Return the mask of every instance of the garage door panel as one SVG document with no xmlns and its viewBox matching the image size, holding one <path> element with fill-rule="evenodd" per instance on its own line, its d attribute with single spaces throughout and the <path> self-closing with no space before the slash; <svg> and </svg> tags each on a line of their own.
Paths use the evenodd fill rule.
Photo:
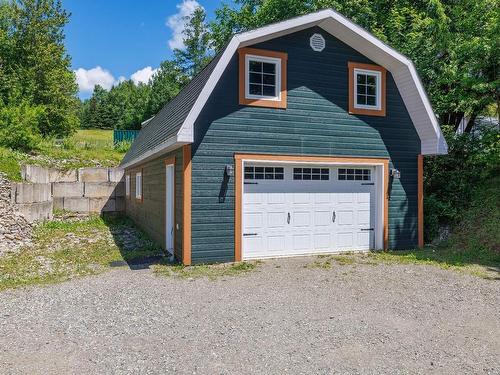
<svg viewBox="0 0 500 375">
<path fill-rule="evenodd" d="M 307 211 L 293 211 L 292 214 L 292 226 L 296 228 L 307 227 L 311 226 L 311 212 Z"/>
<path fill-rule="evenodd" d="M 314 221 L 313 225 L 316 227 L 321 227 L 330 226 L 332 222 L 331 218 L 332 216 L 332 211 L 328 210 L 329 211 L 315 211 L 314 214 Z"/>
<path fill-rule="evenodd" d="M 268 221 L 267 219 L 268 227 L 273 229 L 276 228 L 283 228 L 286 224 L 286 214 L 283 212 L 269 212 L 267 215 Z"/>
<path fill-rule="evenodd" d="M 337 214 L 338 225 L 340 226 L 351 225 L 353 224 L 353 212 L 351 211 L 338 211 Z"/>
<path fill-rule="evenodd" d="M 353 233 L 351 232 L 339 232 L 341 233 L 337 233 L 337 245 L 340 251 L 341 250 L 348 249 L 352 249 L 353 247 Z"/>
<path fill-rule="evenodd" d="M 251 235 L 243 238 L 243 258 L 255 258 L 294 255 L 322 252 L 359 250 L 372 248 L 374 241 L 374 231 L 366 230 L 374 227 L 375 217 L 375 184 L 367 184 L 360 181 L 339 181 L 334 167 L 330 168 L 329 180 L 293 180 L 293 166 L 284 166 L 284 180 L 261 180 L 244 185 L 243 200 L 243 232 Z"/>
<path fill-rule="evenodd" d="M 330 249 L 331 247 L 332 239 L 332 235 L 329 233 L 316 233 L 314 236 L 314 248 L 315 250 L 319 250 Z"/>
<path fill-rule="evenodd" d="M 264 219 L 263 221 L 264 213 L 262 212 L 249 212 L 244 214 L 245 226 L 248 228 L 257 229 L 255 228 L 259 229 L 263 227 Z"/>
</svg>

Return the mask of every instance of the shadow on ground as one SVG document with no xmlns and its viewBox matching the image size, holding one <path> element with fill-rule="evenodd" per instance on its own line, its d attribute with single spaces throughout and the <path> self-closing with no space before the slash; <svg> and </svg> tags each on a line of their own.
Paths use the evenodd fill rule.
<svg viewBox="0 0 500 375">
<path fill-rule="evenodd" d="M 138 270 L 149 269 L 152 265 L 161 264 L 176 264 L 170 254 L 149 238 L 149 236 L 134 224 L 132 220 L 120 214 L 104 214 L 100 216 L 108 227 L 114 242 L 124 260 L 113 261 L 109 263 L 109 267 L 120 267 L 127 266 L 132 270 Z"/>
</svg>

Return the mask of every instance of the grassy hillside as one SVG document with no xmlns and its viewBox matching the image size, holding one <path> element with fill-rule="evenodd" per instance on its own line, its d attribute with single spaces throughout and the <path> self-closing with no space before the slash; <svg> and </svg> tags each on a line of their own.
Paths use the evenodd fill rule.
<svg viewBox="0 0 500 375">
<path fill-rule="evenodd" d="M 11 149 L 0 147 L 0 171 L 6 174 L 9 179 L 14 180 L 20 180 L 20 165 L 27 163 L 64 169 L 68 169 L 86 167 L 94 167 L 98 166 L 107 167 L 117 166 L 123 157 L 127 149 L 127 145 L 113 146 L 113 130 L 79 130 L 73 136 L 62 141 L 50 140 L 45 141 L 41 144 L 40 149 L 29 154 L 11 150 Z"/>
</svg>

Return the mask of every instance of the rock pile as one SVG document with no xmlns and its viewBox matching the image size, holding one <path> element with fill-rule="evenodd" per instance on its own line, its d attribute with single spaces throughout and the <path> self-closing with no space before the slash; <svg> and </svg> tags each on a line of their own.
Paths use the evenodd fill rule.
<svg viewBox="0 0 500 375">
<path fill-rule="evenodd" d="M 4 174 L 0 173 L 0 257 L 8 252 L 13 252 L 17 250 L 22 246 L 31 244 L 31 239 L 32 227 L 16 209 L 14 205 L 11 202 L 11 182 L 6 178 Z"/>
</svg>

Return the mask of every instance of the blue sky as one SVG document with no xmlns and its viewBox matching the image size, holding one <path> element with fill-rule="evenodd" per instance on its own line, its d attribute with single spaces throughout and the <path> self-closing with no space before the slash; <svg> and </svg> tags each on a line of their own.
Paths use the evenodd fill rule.
<svg viewBox="0 0 500 375">
<path fill-rule="evenodd" d="M 210 20 L 214 17 L 214 10 L 221 5 L 221 1 L 205 0 L 100 0 L 63 0 L 63 5 L 72 15 L 66 29 L 66 44 L 68 52 L 72 58 L 72 67 L 76 73 L 80 89 L 80 97 L 85 98 L 89 97 L 95 84 L 108 88 L 122 79 L 132 79 L 137 82 L 148 80 L 162 61 L 172 56 L 172 48 L 182 46 L 182 16 L 188 14 L 198 5 L 204 6 Z"/>
</svg>

